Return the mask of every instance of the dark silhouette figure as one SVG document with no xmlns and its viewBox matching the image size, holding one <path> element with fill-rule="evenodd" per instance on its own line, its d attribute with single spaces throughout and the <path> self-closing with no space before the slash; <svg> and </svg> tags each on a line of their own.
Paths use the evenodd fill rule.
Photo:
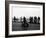
<svg viewBox="0 0 46 38">
<path fill-rule="evenodd" d="M 38 17 L 38 24 L 40 24 L 40 17 Z"/>
<path fill-rule="evenodd" d="M 27 30 L 29 25 L 28 24 L 25 17 L 23 19 L 22 28 L 23 30 Z"/>
<path fill-rule="evenodd" d="M 28 23 L 33 23 L 33 17 L 31 17 L 29 18 L 30 22 Z"/>
<path fill-rule="evenodd" d="M 23 19 L 23 23 L 26 23 L 27 22 L 25 16 Z"/>
<path fill-rule="evenodd" d="M 34 23 L 38 24 L 37 23 L 37 17 L 35 15 L 34 19 Z"/>
<path fill-rule="evenodd" d="M 16 22 L 16 17 L 14 15 L 14 22 Z"/>
</svg>

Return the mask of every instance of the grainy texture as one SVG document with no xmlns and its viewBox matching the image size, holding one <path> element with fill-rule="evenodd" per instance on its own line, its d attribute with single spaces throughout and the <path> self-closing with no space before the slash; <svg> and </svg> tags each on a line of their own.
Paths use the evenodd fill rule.
<svg viewBox="0 0 46 38">
<path fill-rule="evenodd" d="M 24 27 L 23 29 L 22 24 L 23 23 L 17 23 L 13 22 L 12 25 L 12 31 L 24 31 Z M 26 28 L 25 29 L 28 30 L 40 30 L 40 24 L 28 24 L 30 25 Z"/>
</svg>

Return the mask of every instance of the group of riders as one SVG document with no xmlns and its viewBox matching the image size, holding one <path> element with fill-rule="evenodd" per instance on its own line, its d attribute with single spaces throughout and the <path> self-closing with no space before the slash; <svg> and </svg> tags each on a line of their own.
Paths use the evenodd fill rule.
<svg viewBox="0 0 46 38">
<path fill-rule="evenodd" d="M 35 16 L 34 21 L 33 23 L 33 18 L 30 17 L 30 21 L 28 24 L 28 21 L 27 23 L 25 16 L 23 19 L 22 26 L 22 27 L 25 31 L 29 26 L 29 24 L 30 23 L 31 25 L 31 23 L 40 24 L 40 17 L 38 17 L 38 20 Z M 15 18 L 14 19 L 15 21 Z"/>
</svg>

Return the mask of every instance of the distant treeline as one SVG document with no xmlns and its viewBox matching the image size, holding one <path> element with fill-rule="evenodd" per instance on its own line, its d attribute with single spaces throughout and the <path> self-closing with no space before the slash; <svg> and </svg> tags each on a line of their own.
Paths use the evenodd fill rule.
<svg viewBox="0 0 46 38">
<path fill-rule="evenodd" d="M 12 21 L 17 22 L 28 23 L 33 23 L 40 24 L 40 17 L 36 17 L 35 15 L 35 17 L 31 17 L 27 18 L 25 17 L 21 18 L 23 17 L 17 18 L 14 16 Z"/>
</svg>

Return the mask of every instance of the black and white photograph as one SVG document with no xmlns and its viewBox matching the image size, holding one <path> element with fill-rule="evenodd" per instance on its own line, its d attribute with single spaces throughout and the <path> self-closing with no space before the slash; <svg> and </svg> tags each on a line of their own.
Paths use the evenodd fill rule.
<svg viewBox="0 0 46 38">
<path fill-rule="evenodd" d="M 20 3 L 21 6 L 16 6 L 14 7 L 13 5 L 12 9 L 13 7 L 12 12 L 12 16 L 13 14 L 12 19 L 12 31 L 18 31 L 31 30 L 40 30 L 40 7 L 30 7 L 23 5 L 23 7 Z"/>
<path fill-rule="evenodd" d="M 44 13 L 43 15 L 44 9 L 43 11 L 44 7 L 44 3 L 40 3 L 30 2 L 10 2 L 12 3 L 8 3 L 8 8 L 9 12 L 8 10 L 9 16 L 9 17 L 8 21 L 9 19 L 8 24 L 9 24 L 8 27 L 9 34 L 7 35 L 22 35 L 26 34 L 24 35 L 28 34 L 26 35 L 31 34 L 37 34 L 35 35 L 39 34 L 40 36 L 40 33 L 43 34 L 44 25 L 43 21 L 44 23 Z"/>
</svg>

